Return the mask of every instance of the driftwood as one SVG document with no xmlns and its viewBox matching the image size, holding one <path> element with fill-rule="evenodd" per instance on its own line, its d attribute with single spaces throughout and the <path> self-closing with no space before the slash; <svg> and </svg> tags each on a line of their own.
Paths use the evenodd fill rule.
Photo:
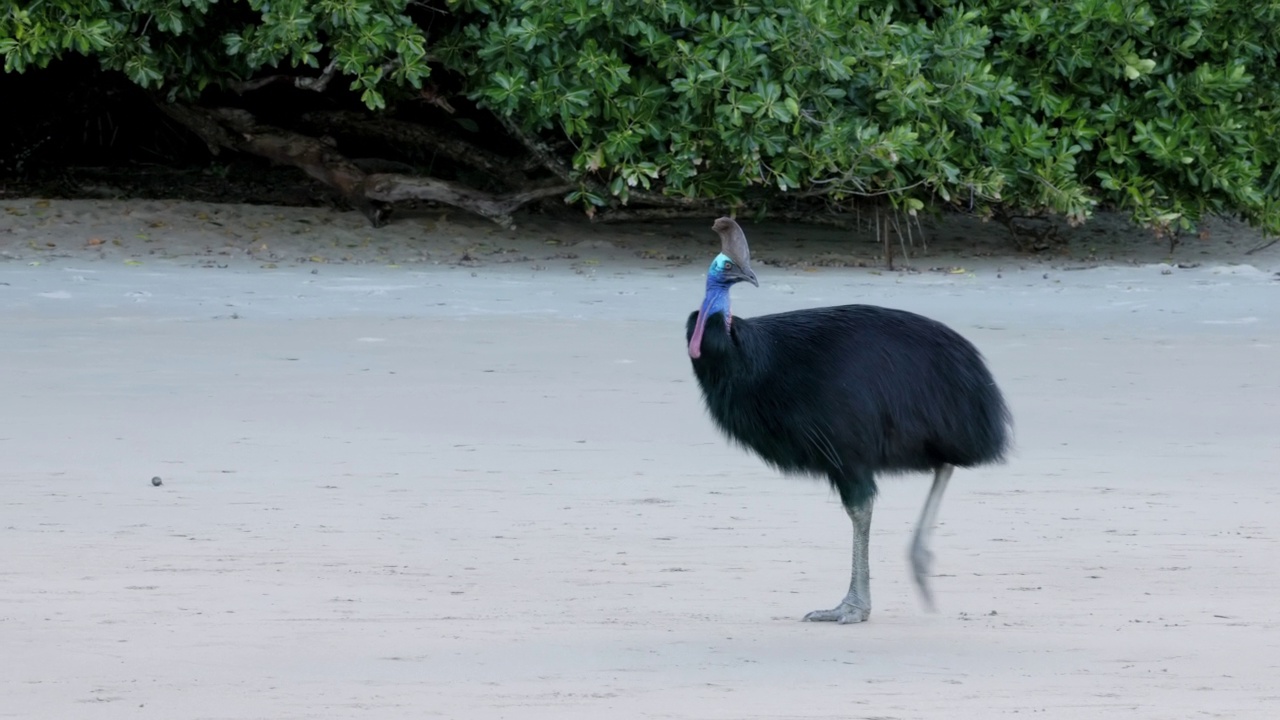
<svg viewBox="0 0 1280 720">
<path fill-rule="evenodd" d="M 396 173 L 368 173 L 329 144 L 319 139 L 257 122 L 253 115 L 243 110 L 228 108 L 204 108 L 187 105 L 160 103 L 164 112 L 199 136 L 216 156 L 223 149 L 253 154 L 279 163 L 296 167 L 336 191 L 366 215 L 376 228 L 385 224 L 393 203 L 410 199 L 434 201 L 467 210 L 508 228 L 513 227 L 512 213 L 528 202 L 566 193 L 574 186 L 562 183 L 551 187 L 527 188 L 499 195 L 483 192 L 455 182 Z"/>
</svg>

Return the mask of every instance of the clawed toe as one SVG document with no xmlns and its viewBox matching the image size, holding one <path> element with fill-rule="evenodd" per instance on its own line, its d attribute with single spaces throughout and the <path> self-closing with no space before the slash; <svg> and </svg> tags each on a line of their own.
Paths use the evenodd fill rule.
<svg viewBox="0 0 1280 720">
<path fill-rule="evenodd" d="M 810 622 L 835 622 L 841 624 L 850 624 L 864 622 L 869 618 L 870 609 L 858 607 L 847 603 L 843 603 L 834 609 L 813 611 L 804 616 L 803 621 Z"/>
</svg>

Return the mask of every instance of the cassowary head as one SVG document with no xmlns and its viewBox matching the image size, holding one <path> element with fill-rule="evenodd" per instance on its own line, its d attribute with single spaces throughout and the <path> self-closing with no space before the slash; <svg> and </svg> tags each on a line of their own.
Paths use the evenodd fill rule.
<svg viewBox="0 0 1280 720">
<path fill-rule="evenodd" d="M 706 292 L 689 345 L 689 356 L 694 359 L 701 357 L 701 345 L 707 319 L 717 313 L 722 313 L 727 330 L 732 319 L 729 310 L 729 287 L 738 282 L 747 281 L 758 287 L 758 280 L 750 265 L 750 253 L 745 235 L 740 227 L 731 217 L 721 217 L 715 221 L 712 227 L 721 237 L 721 252 L 712 262 L 707 275 Z"/>
<path fill-rule="evenodd" d="M 714 222 L 712 227 L 720 236 L 722 245 L 720 254 L 715 258 L 709 271 L 708 283 L 714 275 L 727 286 L 746 280 L 758 287 L 758 281 L 750 266 L 750 253 L 747 241 L 741 228 L 731 217 L 721 217 Z"/>
</svg>

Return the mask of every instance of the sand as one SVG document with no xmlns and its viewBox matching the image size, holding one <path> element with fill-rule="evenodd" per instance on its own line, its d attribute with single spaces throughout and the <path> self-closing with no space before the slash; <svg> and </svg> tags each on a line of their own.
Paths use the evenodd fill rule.
<svg viewBox="0 0 1280 720">
<path fill-rule="evenodd" d="M 0 718 L 997 718 L 1280 718 L 1280 440 L 1280 247 L 1247 254 L 1261 239 L 1226 223 L 1174 250 L 1156 241 L 1126 244 L 1123 224 L 1087 226 L 1060 252 L 1024 257 L 1009 251 L 996 228 L 952 219 L 930 224 L 911 273 L 879 271 L 871 240 L 831 231 L 748 225 L 762 288 L 735 288 L 734 311 L 742 316 L 841 302 L 873 302 L 928 313 L 966 334 L 986 353 L 1016 415 L 1017 449 L 1007 466 L 956 472 L 934 538 L 937 614 L 925 612 L 911 586 L 905 546 L 929 483 L 923 476 L 885 480 L 872 529 L 872 621 L 851 627 L 798 622 L 806 611 L 833 606 L 847 589 L 849 522 L 823 482 L 780 477 L 718 436 L 702 409 L 683 344 L 683 319 L 696 306 L 715 241 L 707 223 L 617 228 L 532 220 L 512 234 L 457 216 L 420 214 L 374 232 L 354 213 L 192 203 L 5 200 L 0 203 L 0 543 Z"/>
</svg>

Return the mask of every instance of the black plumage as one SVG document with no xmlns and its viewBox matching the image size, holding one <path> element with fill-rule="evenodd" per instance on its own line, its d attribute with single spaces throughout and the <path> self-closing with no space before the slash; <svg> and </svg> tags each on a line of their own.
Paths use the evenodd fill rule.
<svg viewBox="0 0 1280 720">
<path fill-rule="evenodd" d="M 917 583 L 927 602 L 930 598 L 926 580 L 929 558 L 924 539 L 953 467 L 969 467 L 1002 461 L 1009 445 L 1010 413 L 979 351 L 969 341 L 941 323 L 911 312 L 866 305 L 850 305 L 794 311 L 751 318 L 732 317 L 728 309 L 728 286 L 743 280 L 755 283 L 744 234 L 733 220 L 721 217 L 714 226 L 725 242 L 709 273 L 703 309 L 689 315 L 686 332 L 693 369 L 713 421 L 729 437 L 783 472 L 827 477 L 854 522 L 854 569 L 849 594 L 837 609 L 810 613 L 806 620 L 865 621 L 870 609 L 866 546 L 878 474 L 934 471 L 935 481 L 911 547 Z"/>
<path fill-rule="evenodd" d="M 976 347 L 945 325 L 910 312 L 866 305 L 849 305 L 781 313 L 753 318 L 733 318 L 729 329 L 719 314 L 710 317 L 702 342 L 702 356 L 692 364 L 712 418 L 726 434 L 781 471 L 826 476 L 848 505 L 870 500 L 877 490 L 870 474 L 934 470 L 944 464 L 966 467 L 1002 460 L 1007 444 L 1007 412 L 1000 394 Z M 697 311 L 689 316 L 686 341 L 692 337 Z"/>
</svg>

